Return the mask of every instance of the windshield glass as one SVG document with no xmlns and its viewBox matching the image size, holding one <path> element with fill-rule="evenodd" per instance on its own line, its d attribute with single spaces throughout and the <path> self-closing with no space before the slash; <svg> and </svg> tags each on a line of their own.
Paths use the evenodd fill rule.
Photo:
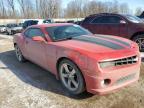
<svg viewBox="0 0 144 108">
<path fill-rule="evenodd" d="M 134 23 L 142 23 L 143 21 L 139 18 L 135 16 L 130 15 L 126 15 L 126 18 L 130 21 Z"/>
<path fill-rule="evenodd" d="M 84 35 L 86 35 L 93 34 L 91 33 L 87 30 L 77 25 L 66 25 L 64 26 L 58 26 L 50 27 L 46 28 L 47 31 L 50 36 L 54 41 L 63 40 L 74 37 Z"/>
</svg>

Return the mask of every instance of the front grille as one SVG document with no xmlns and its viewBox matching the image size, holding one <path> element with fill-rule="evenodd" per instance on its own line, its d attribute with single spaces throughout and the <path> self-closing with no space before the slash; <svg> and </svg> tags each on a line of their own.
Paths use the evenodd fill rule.
<svg viewBox="0 0 144 108">
<path fill-rule="evenodd" d="M 121 78 L 117 80 L 115 84 L 118 85 L 131 80 L 135 78 L 136 73 L 132 73 L 134 74 L 131 74 L 127 76 Z"/>
<path fill-rule="evenodd" d="M 138 56 L 133 56 L 129 57 L 117 60 L 114 61 L 116 67 L 117 66 L 122 65 L 133 64 L 138 62 Z"/>
</svg>

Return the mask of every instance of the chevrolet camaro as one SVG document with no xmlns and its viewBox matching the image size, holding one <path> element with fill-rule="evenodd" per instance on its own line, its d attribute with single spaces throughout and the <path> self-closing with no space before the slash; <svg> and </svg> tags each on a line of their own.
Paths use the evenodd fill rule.
<svg viewBox="0 0 144 108">
<path fill-rule="evenodd" d="M 59 79 L 65 88 L 71 93 L 76 95 L 87 91 L 91 93 L 100 95 L 107 94 L 116 90 L 122 88 L 135 82 L 139 79 L 140 66 L 141 62 L 139 49 L 137 44 L 129 40 L 123 38 L 117 37 L 112 37 L 104 35 L 95 35 L 91 33 L 87 30 L 77 25 L 73 24 L 62 24 L 52 24 L 34 25 L 29 27 L 20 34 L 16 34 L 13 40 L 16 54 L 18 61 L 23 62 L 26 60 L 32 61 L 33 63 L 37 64 L 55 75 L 57 79 Z"/>
</svg>

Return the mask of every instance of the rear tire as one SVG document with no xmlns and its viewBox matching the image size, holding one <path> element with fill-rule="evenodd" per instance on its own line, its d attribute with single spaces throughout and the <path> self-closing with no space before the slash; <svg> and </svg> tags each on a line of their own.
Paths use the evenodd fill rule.
<svg viewBox="0 0 144 108">
<path fill-rule="evenodd" d="M 144 52 L 144 34 L 139 35 L 135 36 L 132 40 L 138 44 L 139 48 L 140 51 L 143 52 Z"/>
<path fill-rule="evenodd" d="M 15 53 L 17 58 L 19 62 L 25 62 L 26 60 L 22 54 L 22 53 L 19 47 L 17 46 L 19 45 L 15 45 Z"/>
<path fill-rule="evenodd" d="M 81 72 L 77 66 L 71 61 L 67 59 L 65 59 L 61 61 L 58 68 L 60 79 L 63 85 L 68 91 L 70 94 L 78 95 L 79 94 L 83 93 L 85 90 L 85 84 L 83 76 Z"/>
</svg>

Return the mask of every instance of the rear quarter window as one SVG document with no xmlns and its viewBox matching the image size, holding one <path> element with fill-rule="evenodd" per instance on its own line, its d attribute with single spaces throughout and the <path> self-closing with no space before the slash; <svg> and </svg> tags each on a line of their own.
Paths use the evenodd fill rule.
<svg viewBox="0 0 144 108">
<path fill-rule="evenodd" d="M 95 17 L 86 17 L 82 23 L 82 24 L 86 23 L 90 23 L 94 18 Z"/>
</svg>

